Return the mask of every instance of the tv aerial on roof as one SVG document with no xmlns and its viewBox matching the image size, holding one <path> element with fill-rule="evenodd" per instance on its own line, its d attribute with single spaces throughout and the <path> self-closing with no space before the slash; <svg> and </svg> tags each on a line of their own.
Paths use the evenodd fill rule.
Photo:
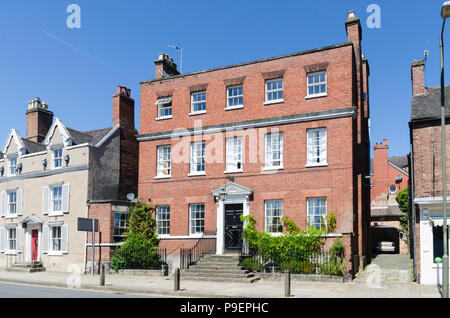
<svg viewBox="0 0 450 318">
<path fill-rule="evenodd" d="M 180 52 L 180 72 L 182 75 L 183 63 L 183 48 L 181 46 L 177 46 L 169 44 L 168 46 L 177 50 Z"/>
</svg>

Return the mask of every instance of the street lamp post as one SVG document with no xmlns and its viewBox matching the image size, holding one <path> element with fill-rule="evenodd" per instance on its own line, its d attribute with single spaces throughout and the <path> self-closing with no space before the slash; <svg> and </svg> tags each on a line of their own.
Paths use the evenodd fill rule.
<svg viewBox="0 0 450 318">
<path fill-rule="evenodd" d="M 442 269 L 443 273 L 442 288 L 442 298 L 448 298 L 449 272 L 448 246 L 447 229 L 447 201 L 446 168 L 446 154 L 445 131 L 445 105 L 444 60 L 443 38 L 446 19 L 450 16 L 450 0 L 443 3 L 441 14 L 443 21 L 440 43 L 441 67 L 441 118 L 442 160 L 442 182 L 443 194 L 442 192 L 443 200 L 443 248 Z"/>
</svg>

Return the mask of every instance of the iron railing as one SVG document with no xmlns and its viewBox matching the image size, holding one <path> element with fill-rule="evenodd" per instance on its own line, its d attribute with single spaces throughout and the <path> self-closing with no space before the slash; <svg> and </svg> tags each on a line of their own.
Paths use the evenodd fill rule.
<svg viewBox="0 0 450 318">
<path fill-rule="evenodd" d="M 261 251 L 244 249 L 240 254 L 239 262 L 241 266 L 249 270 L 270 273 L 289 271 L 294 274 L 316 274 L 342 276 L 345 274 L 345 270 L 344 255 L 335 253 L 328 251 L 302 251 L 298 250 L 278 251 Z"/>
<path fill-rule="evenodd" d="M 216 254 L 216 238 L 201 237 L 197 242 L 192 248 L 180 248 L 180 269 L 188 269 L 190 265 L 192 265 L 196 263 L 206 255 L 211 254 Z M 210 234 L 215 235 L 215 232 Z"/>
</svg>

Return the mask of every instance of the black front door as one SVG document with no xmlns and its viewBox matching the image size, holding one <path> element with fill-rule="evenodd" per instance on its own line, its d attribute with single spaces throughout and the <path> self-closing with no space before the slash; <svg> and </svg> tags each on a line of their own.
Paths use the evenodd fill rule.
<svg viewBox="0 0 450 318">
<path fill-rule="evenodd" d="M 226 204 L 225 207 L 225 250 L 232 251 L 238 251 L 242 249 L 242 240 L 243 224 L 240 218 L 243 213 L 243 204 Z"/>
</svg>

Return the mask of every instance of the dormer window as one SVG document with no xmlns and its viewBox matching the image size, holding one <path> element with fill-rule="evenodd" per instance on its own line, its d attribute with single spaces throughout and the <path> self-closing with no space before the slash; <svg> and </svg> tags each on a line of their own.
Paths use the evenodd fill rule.
<svg viewBox="0 0 450 318">
<path fill-rule="evenodd" d="M 11 176 L 15 176 L 17 173 L 17 157 L 12 157 L 8 159 L 9 161 L 9 175 Z"/>
<path fill-rule="evenodd" d="M 56 168 L 61 168 L 62 166 L 62 148 L 58 148 L 58 149 L 53 150 L 53 166 L 56 170 Z"/>
</svg>

